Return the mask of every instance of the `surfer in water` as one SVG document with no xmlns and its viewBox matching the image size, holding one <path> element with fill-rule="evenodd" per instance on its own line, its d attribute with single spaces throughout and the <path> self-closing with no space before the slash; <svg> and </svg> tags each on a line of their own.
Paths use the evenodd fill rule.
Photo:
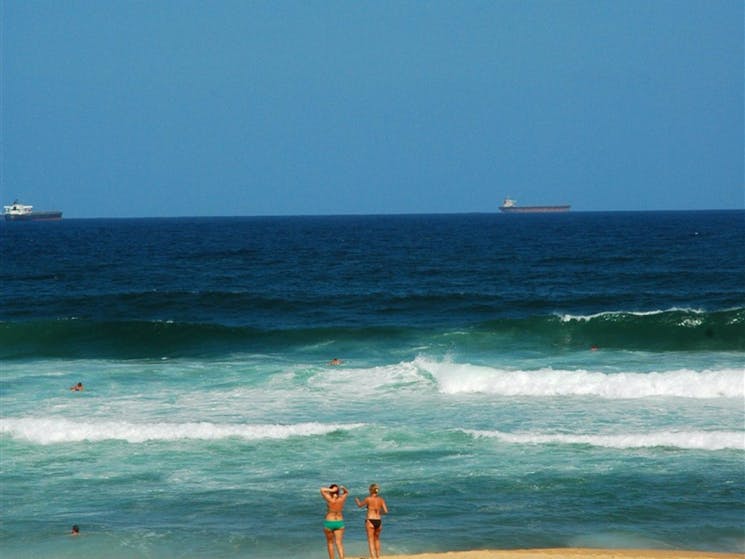
<svg viewBox="0 0 745 559">
<path fill-rule="evenodd" d="M 78 383 L 70 387 L 70 390 L 73 391 L 83 391 L 84 389 L 82 382 L 78 382 Z"/>
<path fill-rule="evenodd" d="M 362 501 L 355 497 L 355 502 L 359 508 L 367 507 L 367 511 L 365 523 L 369 549 L 371 559 L 381 558 L 380 535 L 382 528 L 382 521 L 381 514 L 387 514 L 388 510 L 385 500 L 379 496 L 380 487 L 374 483 L 369 486 L 369 495 Z"/>
<path fill-rule="evenodd" d="M 326 537 L 329 559 L 334 559 L 334 543 L 340 559 L 345 559 L 343 540 L 344 532 L 343 509 L 349 493 L 348 488 L 335 484 L 331 484 L 328 488 L 324 487 L 319 490 L 327 505 L 327 510 L 324 522 L 324 533 Z"/>
</svg>

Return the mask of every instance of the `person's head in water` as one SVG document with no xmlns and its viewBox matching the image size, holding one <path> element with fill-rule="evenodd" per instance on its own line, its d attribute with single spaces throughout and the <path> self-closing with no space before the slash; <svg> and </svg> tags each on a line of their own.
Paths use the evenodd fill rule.
<svg viewBox="0 0 745 559">
<path fill-rule="evenodd" d="M 76 525 L 73 525 L 71 531 L 71 535 L 77 536 L 80 532 L 79 527 L 76 523 Z"/>
</svg>

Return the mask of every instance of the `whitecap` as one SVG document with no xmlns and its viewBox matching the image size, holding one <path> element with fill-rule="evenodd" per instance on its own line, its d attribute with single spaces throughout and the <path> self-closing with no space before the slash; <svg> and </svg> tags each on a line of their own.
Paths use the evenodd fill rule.
<svg viewBox="0 0 745 559">
<path fill-rule="evenodd" d="M 194 422 L 172 423 L 165 422 L 151 423 L 137 423 L 122 421 L 109 421 L 97 422 L 77 421 L 65 418 L 27 418 L 0 418 L 0 433 L 9 435 L 14 438 L 42 444 L 78 442 L 85 441 L 94 442 L 108 440 L 121 440 L 133 443 L 140 443 L 148 441 L 170 441 L 184 439 L 207 440 L 216 440 L 234 437 L 246 440 L 279 439 L 325 435 L 339 430 L 350 430 L 365 426 L 361 423 L 349 424 L 332 424 L 310 422 L 284 425 L 280 424 L 235 424 L 204 422 Z"/>
</svg>

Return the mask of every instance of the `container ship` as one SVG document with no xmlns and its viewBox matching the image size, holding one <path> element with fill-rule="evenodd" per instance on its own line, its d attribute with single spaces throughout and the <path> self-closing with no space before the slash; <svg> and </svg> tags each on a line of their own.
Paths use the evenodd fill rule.
<svg viewBox="0 0 745 559">
<path fill-rule="evenodd" d="M 6 221 L 45 221 L 60 220 L 62 217 L 62 212 L 57 210 L 45 211 L 34 211 L 33 206 L 21 204 L 16 200 L 10 206 L 4 206 L 4 217 Z"/>
<path fill-rule="evenodd" d="M 569 211 L 571 206 L 567 204 L 565 205 L 526 206 L 518 206 L 516 201 L 507 197 L 501 206 L 499 206 L 499 210 L 506 213 L 546 213 L 565 212 Z"/>
</svg>

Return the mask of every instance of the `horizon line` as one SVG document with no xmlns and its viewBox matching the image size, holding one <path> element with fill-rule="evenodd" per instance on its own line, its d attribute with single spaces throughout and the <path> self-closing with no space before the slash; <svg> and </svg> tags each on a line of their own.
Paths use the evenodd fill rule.
<svg viewBox="0 0 745 559">
<path fill-rule="evenodd" d="M 347 217 L 393 217 L 479 215 L 479 216 L 498 215 L 513 218 L 523 219 L 527 216 L 563 215 L 601 213 L 689 213 L 720 212 L 745 212 L 745 207 L 742 208 L 650 209 L 583 210 L 573 210 L 562 212 L 508 213 L 497 211 L 434 212 L 402 212 L 380 213 L 351 213 L 263 214 L 204 215 L 169 215 L 93 216 L 79 216 L 65 217 L 63 212 L 63 217 L 55 221 L 95 219 L 225 219 L 248 218 L 276 218 Z M 29 223 L 37 222 L 33 220 Z"/>
</svg>

